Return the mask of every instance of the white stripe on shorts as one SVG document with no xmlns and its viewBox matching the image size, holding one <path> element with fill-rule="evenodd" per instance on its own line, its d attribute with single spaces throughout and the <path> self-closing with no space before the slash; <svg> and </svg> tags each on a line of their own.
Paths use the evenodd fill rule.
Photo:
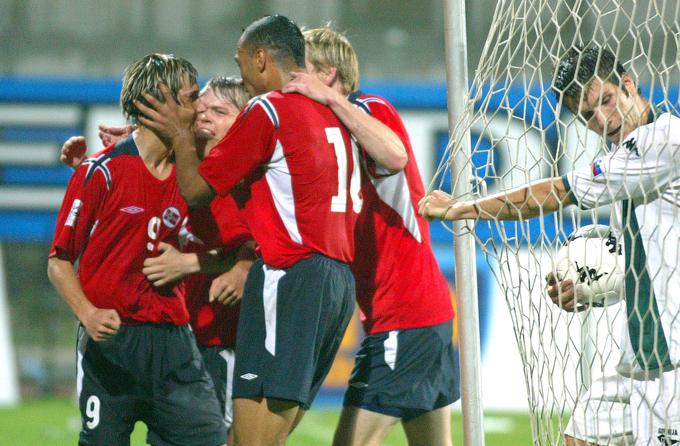
<svg viewBox="0 0 680 446">
<path fill-rule="evenodd" d="M 84 327 L 79 326 L 78 330 L 77 353 L 77 365 L 76 376 L 77 396 L 79 399 L 82 391 L 82 385 L 84 377 L 84 373 L 82 365 L 83 358 L 86 350 L 86 347 L 89 336 L 86 331 Z"/>
<path fill-rule="evenodd" d="M 228 431 L 233 423 L 233 381 L 235 357 L 233 348 L 226 348 L 220 351 L 219 355 L 225 360 L 227 370 L 225 379 L 226 379 L 225 411 L 224 412 Z"/>
<path fill-rule="evenodd" d="M 270 354 L 275 355 L 276 339 L 276 320 L 277 302 L 278 284 L 281 278 L 286 274 L 285 270 L 270 268 L 263 264 L 263 270 L 265 274 L 263 289 L 263 302 L 266 334 L 265 339 L 265 348 Z"/>
<path fill-rule="evenodd" d="M 394 370 L 396 362 L 398 343 L 398 330 L 393 330 L 395 331 L 390 331 L 388 336 L 384 342 L 384 358 L 385 362 L 391 370 Z"/>
</svg>

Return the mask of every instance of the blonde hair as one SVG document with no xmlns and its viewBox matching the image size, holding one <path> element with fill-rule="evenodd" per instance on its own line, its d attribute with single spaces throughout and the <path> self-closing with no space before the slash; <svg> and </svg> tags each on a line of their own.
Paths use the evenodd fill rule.
<svg viewBox="0 0 680 446">
<path fill-rule="evenodd" d="M 208 90 L 211 90 L 222 99 L 234 105 L 240 111 L 246 104 L 249 99 L 249 96 L 244 87 L 241 79 L 236 77 L 215 76 L 208 81 L 200 93 L 201 94 Z"/>
<path fill-rule="evenodd" d="M 342 34 L 333 30 L 329 27 L 322 27 L 320 28 L 305 30 L 303 33 L 308 51 L 308 58 L 317 71 L 326 72 L 330 66 L 336 67 L 336 72 L 341 82 L 346 94 L 351 94 L 358 90 L 359 86 L 359 65 L 356 53 L 347 38 Z"/>
<path fill-rule="evenodd" d="M 142 94 L 148 93 L 160 101 L 164 101 L 164 98 L 158 87 L 159 82 L 164 82 L 170 89 L 174 98 L 178 100 L 178 94 L 184 82 L 197 83 L 198 73 L 191 63 L 184 59 L 170 54 L 153 53 L 145 56 L 127 66 L 123 76 L 120 103 L 124 116 L 131 122 L 136 124 L 140 113 L 132 101 L 137 100 L 148 105 Z"/>
</svg>

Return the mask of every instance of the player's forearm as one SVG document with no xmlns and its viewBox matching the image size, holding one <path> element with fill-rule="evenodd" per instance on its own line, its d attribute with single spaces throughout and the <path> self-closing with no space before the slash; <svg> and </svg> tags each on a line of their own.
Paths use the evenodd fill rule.
<svg viewBox="0 0 680 446">
<path fill-rule="evenodd" d="M 173 148 L 175 155 L 177 175 L 177 181 L 183 197 L 191 207 L 202 206 L 209 204 L 214 197 L 214 193 L 208 184 L 201 176 L 198 171 L 200 161 L 197 154 L 193 135 L 181 135 L 173 140 Z"/>
<path fill-rule="evenodd" d="M 211 251 L 202 252 L 198 254 L 198 264 L 200 273 L 208 273 L 213 274 L 226 272 L 234 265 L 236 257 L 236 252 L 228 253 L 225 254 L 221 249 L 209 250 Z"/>
<path fill-rule="evenodd" d="M 561 207 L 571 203 L 561 178 L 553 178 L 540 180 L 512 190 L 498 193 L 481 199 L 455 203 L 446 213 L 445 219 L 455 220 L 464 219 L 501 220 L 515 220 L 531 218 L 543 214 L 555 212 Z"/>
<path fill-rule="evenodd" d="M 329 106 L 340 120 L 355 138 L 360 146 L 381 166 L 393 172 L 402 170 L 406 165 L 408 157 L 405 147 L 399 136 L 383 123 L 353 106 L 344 96 L 338 94 L 329 100 Z"/>
<path fill-rule="evenodd" d="M 75 314 L 76 318 L 81 321 L 85 320 L 87 315 L 97 308 L 87 299 L 71 262 L 54 257 L 48 258 L 48 278 L 59 294 Z"/>
<path fill-rule="evenodd" d="M 256 250 L 256 245 L 254 241 L 246 242 L 239 248 L 235 257 L 235 262 L 231 269 L 239 269 L 245 274 L 247 274 L 252 266 L 257 257 Z"/>
</svg>

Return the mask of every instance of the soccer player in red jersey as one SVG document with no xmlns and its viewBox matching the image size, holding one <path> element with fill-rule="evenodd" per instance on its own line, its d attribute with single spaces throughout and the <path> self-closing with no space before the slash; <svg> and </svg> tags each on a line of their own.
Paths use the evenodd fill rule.
<svg viewBox="0 0 680 446">
<path fill-rule="evenodd" d="M 359 189 L 359 170 L 348 132 L 331 110 L 301 95 L 281 93 L 280 89 L 291 79 L 291 71 L 304 69 L 305 42 L 299 28 L 285 17 L 274 15 L 257 20 L 246 28 L 239 41 L 236 57 L 246 89 L 253 97 L 225 137 L 199 165 L 191 132 L 194 110 L 189 102 L 181 98 L 179 104 L 168 94 L 163 103 L 147 96 L 151 108 L 138 103 L 146 117 L 140 120 L 166 137 L 176 154 L 180 189 L 190 205 L 208 202 L 217 194 L 224 195 L 244 180 L 250 194 L 245 204 L 248 225 L 261 250 L 262 260 L 256 261 L 249 274 L 242 302 L 237 341 L 234 398 L 236 440 L 240 446 L 282 444 L 309 407 L 329 369 L 352 313 L 355 293 L 354 282 L 348 264 L 354 257 L 353 232 L 356 214 L 360 210 Z"/>
<path fill-rule="evenodd" d="M 410 445 L 451 445 L 450 404 L 459 398 L 458 369 L 452 341 L 453 310 L 447 283 L 440 270 L 431 248 L 428 223 L 417 212 L 417 203 L 424 195 L 424 189 L 407 132 L 395 109 L 383 98 L 358 92 L 358 61 L 352 46 L 344 36 L 327 27 L 305 31 L 308 73 L 295 73 L 296 78 L 285 86 L 284 91 L 299 92 L 329 106 L 350 130 L 360 146 L 363 160 L 362 187 L 363 207 L 356 226 L 355 241 L 358 255 L 352 265 L 357 285 L 357 297 L 366 336 L 358 353 L 334 441 L 334 445 L 380 445 L 394 425 L 400 420 Z M 378 121 L 391 130 L 366 133 Z M 396 136 L 408 161 L 401 161 L 399 147 L 392 139 Z"/>
<path fill-rule="evenodd" d="M 187 214 L 187 206 L 178 189 L 172 154 L 154 132 L 142 124 L 132 135 L 85 160 L 71 178 L 58 218 L 54 239 L 48 262 L 48 277 L 80 321 L 78 351 L 78 390 L 82 424 L 79 444 L 98 445 L 128 445 L 135 421 L 143 421 L 149 426 L 148 440 L 151 445 L 223 445 L 226 440 L 226 426 L 220 412 L 212 381 L 205 369 L 188 324 L 189 318 L 184 299 L 184 288 L 182 284 L 154 287 L 142 273 L 144 259 L 157 253 L 160 242 L 177 245 L 181 225 Z M 196 70 L 186 60 L 165 54 L 150 54 L 126 67 L 121 95 L 121 105 L 127 118 L 137 123 L 140 111 L 133 103 L 147 93 L 161 97 L 156 86 L 160 81 L 167 84 L 173 96 L 195 97 L 197 93 Z"/>
<path fill-rule="evenodd" d="M 180 233 L 180 241 L 184 248 L 182 253 L 167 243 L 159 243 L 160 255 L 147 258 L 144 262 L 143 272 L 155 286 L 161 287 L 184 279 L 187 307 L 190 317 L 190 322 L 206 367 L 215 385 L 216 394 L 229 429 L 233 421 L 232 388 L 236 331 L 238 320 L 238 303 L 241 299 L 247 274 L 253 262 L 254 247 L 247 242 L 252 239 L 243 221 L 234 198 L 230 195 L 223 197 L 216 197 L 208 207 L 189 209 L 189 222 Z M 246 103 L 248 97 L 240 79 L 217 76 L 210 79 L 200 93 L 196 105 L 196 119 L 194 127 L 200 157 L 209 152 L 225 135 Z M 84 138 L 76 137 L 68 140 L 61 150 L 61 160 L 76 169 L 87 151 Z M 100 125 L 100 136 L 103 141 L 116 142 L 129 134 L 134 128 Z M 228 254 L 230 270 L 221 274 L 205 272 L 210 270 L 222 271 L 228 264 L 224 256 L 205 255 L 215 247 Z"/>
</svg>

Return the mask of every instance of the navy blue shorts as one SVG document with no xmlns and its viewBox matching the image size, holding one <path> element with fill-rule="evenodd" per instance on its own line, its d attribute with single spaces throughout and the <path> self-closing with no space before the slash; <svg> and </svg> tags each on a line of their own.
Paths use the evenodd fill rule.
<svg viewBox="0 0 680 446">
<path fill-rule="evenodd" d="M 240 312 L 236 350 L 236 359 L 234 385 L 234 398 L 255 398 L 262 397 L 295 401 L 304 409 L 309 408 L 330 368 L 354 309 L 355 289 L 354 279 L 347 264 L 319 255 L 314 255 L 284 270 L 269 268 L 260 260 L 256 261 L 249 273 Z"/>
<path fill-rule="evenodd" d="M 213 381 L 218 402 L 226 423 L 228 429 L 230 429 L 233 423 L 233 402 L 232 397 L 235 356 L 233 348 L 221 346 L 210 346 L 208 347 L 199 345 L 198 347 L 203 359 L 206 368 Z"/>
<path fill-rule="evenodd" d="M 378 333 L 365 337 L 357 354 L 355 364 L 345 396 L 344 405 L 357 407 L 395 417 L 407 421 L 428 412 L 448 405 L 458 400 L 460 396 L 458 359 L 452 341 L 452 320 L 438 325 Z"/>
<path fill-rule="evenodd" d="M 79 445 L 129 446 L 131 433 L 137 420 L 144 422 L 148 428 L 148 443 L 155 446 L 177 446 L 181 445 L 216 446 L 226 443 L 227 430 L 215 394 L 213 383 L 204 366 L 193 335 L 188 326 L 147 324 L 136 326 L 121 326 L 118 333 L 109 341 L 95 343 L 81 326 L 79 330 L 78 349 L 78 390 L 82 424 Z"/>
</svg>

